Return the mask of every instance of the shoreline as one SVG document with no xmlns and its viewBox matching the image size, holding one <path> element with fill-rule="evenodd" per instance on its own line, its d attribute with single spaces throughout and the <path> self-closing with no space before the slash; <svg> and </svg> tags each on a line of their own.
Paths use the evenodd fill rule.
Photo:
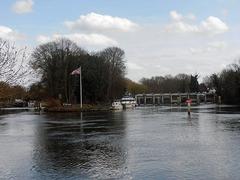
<svg viewBox="0 0 240 180">
<path fill-rule="evenodd" d="M 65 113 L 84 112 L 108 112 L 115 111 L 110 109 L 110 106 L 106 105 L 84 105 L 82 109 L 80 107 L 76 106 L 71 106 L 51 107 L 37 108 L 39 107 L 34 108 L 22 107 L 2 108 L 0 108 L 0 112 L 22 111 L 31 111 L 40 112 L 40 111 L 48 113 Z M 153 106 L 148 105 L 144 106 L 136 106 L 139 108 L 154 107 L 152 108 L 161 107 L 167 107 L 178 108 L 176 107 L 183 108 L 187 108 L 187 105 L 175 105 Z M 239 107 L 239 105 L 234 105 L 220 104 L 222 105 L 216 104 L 205 104 L 206 105 L 212 105 L 215 107 Z M 204 104 L 201 104 L 199 105 L 192 105 L 192 109 L 194 109 Z"/>
<path fill-rule="evenodd" d="M 48 107 L 44 108 L 44 111 L 47 112 L 55 112 L 66 113 L 70 112 L 68 113 L 75 112 L 87 112 L 104 111 L 110 111 L 110 109 L 108 105 L 83 105 L 83 107 L 81 108 L 77 105 L 73 105 L 75 106 L 68 106 L 52 107 Z"/>
</svg>

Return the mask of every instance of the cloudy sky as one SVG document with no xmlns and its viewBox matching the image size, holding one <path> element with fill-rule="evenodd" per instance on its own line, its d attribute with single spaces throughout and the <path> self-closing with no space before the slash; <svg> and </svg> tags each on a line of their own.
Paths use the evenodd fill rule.
<svg viewBox="0 0 240 180">
<path fill-rule="evenodd" d="M 50 41 L 60 37 L 66 37 L 74 41 L 82 47 L 90 51 L 100 50 L 109 46 L 118 46 L 125 50 L 128 69 L 128 77 L 136 81 L 144 77 L 149 77 L 157 75 L 175 74 L 182 73 L 198 73 L 203 77 L 212 73 L 217 72 L 240 57 L 240 0 L 152 0 L 150 1 L 142 0 L 54 0 L 0 0 L 0 38 L 6 38 L 19 44 L 26 45 L 31 49 L 42 43 Z"/>
</svg>

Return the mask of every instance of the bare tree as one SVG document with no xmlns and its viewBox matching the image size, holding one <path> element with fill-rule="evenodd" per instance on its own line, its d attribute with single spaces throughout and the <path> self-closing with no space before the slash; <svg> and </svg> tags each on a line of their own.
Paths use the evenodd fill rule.
<svg viewBox="0 0 240 180">
<path fill-rule="evenodd" d="M 17 49 L 15 45 L 6 40 L 4 40 L 0 38 L 0 81 L 2 81 L 6 83 L 15 84 L 16 84 L 22 81 L 27 72 L 25 65 L 27 59 L 26 54 L 26 49 Z"/>
<path fill-rule="evenodd" d="M 109 98 L 112 99 L 116 98 L 119 95 L 117 94 L 122 94 L 121 92 L 122 90 L 118 87 L 125 86 L 122 84 L 124 84 L 123 80 L 124 78 L 126 69 L 124 57 L 125 57 L 125 52 L 121 49 L 117 47 L 110 47 L 108 48 L 107 48 L 101 52 L 100 53 L 100 57 L 102 57 L 109 65 L 109 76 L 108 74 L 109 79 L 108 80 L 109 84 L 107 92 Z"/>
<path fill-rule="evenodd" d="M 82 54 L 83 55 L 87 53 L 84 50 L 77 46 L 77 44 L 67 39 L 64 38 L 51 42 L 40 45 L 33 51 L 32 56 L 31 64 L 32 68 L 36 71 L 42 76 L 41 80 L 46 86 L 49 92 L 52 97 L 57 98 L 60 93 L 63 97 L 66 102 L 69 102 L 70 86 L 70 72 L 72 71 L 80 65 L 79 60 Z"/>
</svg>

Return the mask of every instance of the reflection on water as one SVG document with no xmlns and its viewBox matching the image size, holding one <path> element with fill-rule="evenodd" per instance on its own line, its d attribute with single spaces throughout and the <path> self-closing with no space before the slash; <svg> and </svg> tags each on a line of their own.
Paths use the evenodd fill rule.
<svg viewBox="0 0 240 180">
<path fill-rule="evenodd" d="M 35 151 L 34 158 L 38 172 L 39 174 L 46 173 L 47 176 L 53 174 L 52 169 L 57 169 L 61 174 L 58 173 L 57 176 L 70 177 L 85 176 L 90 175 L 94 177 L 101 173 L 101 178 L 113 177 L 121 175 L 126 157 L 126 151 L 124 146 L 125 126 L 125 120 L 124 113 L 106 114 L 93 114 L 84 115 L 80 114 L 69 114 L 47 115 L 44 116 L 45 122 L 40 124 L 37 128 L 38 130 L 35 143 Z M 51 169 L 48 169 L 50 165 Z"/>
<path fill-rule="evenodd" d="M 118 112 L 110 112 L 74 114 L 36 114 L 33 112 L 25 112 L 0 115 L 0 179 L 122 179 L 239 179 L 240 163 L 239 165 L 240 151 L 240 111 L 239 107 L 225 106 L 203 105 L 205 106 L 192 107 L 191 117 L 186 114 L 186 107 L 143 107 L 133 110 Z"/>
</svg>

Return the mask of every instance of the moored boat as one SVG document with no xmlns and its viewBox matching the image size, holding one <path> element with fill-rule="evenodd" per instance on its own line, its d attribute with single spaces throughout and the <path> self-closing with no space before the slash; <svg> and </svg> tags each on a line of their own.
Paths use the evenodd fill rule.
<svg viewBox="0 0 240 180">
<path fill-rule="evenodd" d="M 137 104 L 135 98 L 131 97 L 133 96 L 127 95 L 129 96 L 125 96 L 121 99 L 121 103 L 124 109 L 132 108 L 136 107 Z"/>
<path fill-rule="evenodd" d="M 123 105 L 122 105 L 120 100 L 115 100 L 112 104 L 110 109 L 113 110 L 122 110 L 123 109 Z"/>
</svg>

